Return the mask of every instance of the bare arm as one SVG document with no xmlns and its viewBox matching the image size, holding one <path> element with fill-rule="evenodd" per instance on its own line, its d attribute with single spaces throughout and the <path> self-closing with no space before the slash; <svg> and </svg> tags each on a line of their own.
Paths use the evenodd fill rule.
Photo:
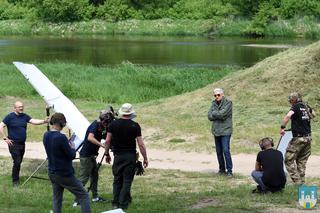
<svg viewBox="0 0 320 213">
<path fill-rule="evenodd" d="M 262 166 L 259 162 L 256 161 L 255 167 L 255 171 L 263 171 Z"/>
<path fill-rule="evenodd" d="M 311 109 L 310 112 L 310 119 L 312 119 L 316 117 L 316 115 L 315 110 L 310 108 Z"/>
<path fill-rule="evenodd" d="M 93 133 L 89 133 L 88 137 L 88 141 L 89 141 L 94 144 L 99 146 L 105 148 L 105 146 L 95 138 Z"/>
<path fill-rule="evenodd" d="M 6 142 L 9 146 L 14 144 L 13 143 L 9 138 L 8 139 L 4 131 L 5 126 L 6 127 L 5 123 L 1 122 L 0 125 L 0 133 L 5 143 Z"/>
<path fill-rule="evenodd" d="M 148 160 L 147 155 L 146 148 L 144 144 L 141 136 L 140 136 L 136 138 L 136 140 L 138 144 L 140 152 L 142 155 L 144 159 L 143 162 L 143 164 L 145 168 L 148 167 Z"/>
<path fill-rule="evenodd" d="M 281 135 L 284 135 L 285 131 L 285 128 L 291 118 L 294 113 L 294 111 L 290 110 L 283 119 L 282 122 L 280 132 Z"/>
<path fill-rule="evenodd" d="M 29 120 L 29 124 L 30 123 L 34 125 L 40 125 L 48 123 L 48 119 L 50 118 L 42 119 L 44 120 L 38 119 L 33 119 L 33 118 Z"/>
<path fill-rule="evenodd" d="M 106 138 L 105 149 L 105 153 L 104 153 L 106 156 L 106 162 L 110 164 L 111 160 L 111 158 L 109 152 L 111 142 L 112 134 L 113 133 L 108 132 Z"/>
</svg>

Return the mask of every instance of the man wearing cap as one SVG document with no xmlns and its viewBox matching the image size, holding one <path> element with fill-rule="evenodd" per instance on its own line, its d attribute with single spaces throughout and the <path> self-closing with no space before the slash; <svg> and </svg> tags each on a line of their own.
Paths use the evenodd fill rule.
<svg viewBox="0 0 320 213">
<path fill-rule="evenodd" d="M 208 112 L 208 118 L 212 123 L 212 133 L 214 136 L 216 150 L 219 166 L 219 174 L 225 174 L 230 177 L 233 177 L 232 171 L 233 167 L 231 155 L 230 150 L 230 140 L 232 132 L 232 102 L 225 97 L 223 89 L 219 88 L 215 88 L 213 93 L 215 100 L 212 101 L 212 104 Z"/>
<path fill-rule="evenodd" d="M 14 104 L 14 110 L 6 116 L 0 124 L 0 133 L 3 137 L 4 142 L 6 142 L 9 148 L 9 151 L 13 160 L 12 177 L 12 181 L 14 186 L 18 186 L 20 182 L 19 181 L 19 177 L 20 169 L 23 158 L 25 151 L 25 143 L 27 136 L 27 124 L 29 123 L 35 125 L 39 125 L 43 124 L 48 123 L 48 118 L 41 120 L 32 118 L 28 115 L 24 113 L 24 104 L 20 101 L 16 101 Z M 8 135 L 6 136 L 4 132 L 4 127 L 7 127 Z"/>
<path fill-rule="evenodd" d="M 136 142 L 138 145 L 141 153 L 143 157 L 143 164 L 145 168 L 148 166 L 148 160 L 147 155 L 146 148 L 142 140 L 141 131 L 140 125 L 132 120 L 136 115 L 131 104 L 126 103 L 121 106 L 119 111 L 120 119 L 114 120 L 109 126 L 107 130 L 106 145 L 106 153 L 107 157 L 106 159 L 107 163 L 110 163 L 111 157 L 110 159 L 109 151 L 111 140 L 112 138 L 112 149 L 114 156 L 114 161 L 112 169 L 113 174 L 114 178 L 113 185 L 113 198 L 112 205 L 114 209 L 117 208 L 127 209 L 129 204 L 131 201 L 131 187 L 134 176 L 134 172 L 136 163 Z"/>
<path fill-rule="evenodd" d="M 92 202 L 101 202 L 106 200 L 99 196 L 98 195 L 98 181 L 99 177 L 98 170 L 98 165 L 96 161 L 96 158 L 98 155 L 99 148 L 101 147 L 106 148 L 102 142 L 101 144 L 101 139 L 105 139 L 106 135 L 106 129 L 113 119 L 114 121 L 114 116 L 111 110 L 104 110 L 100 112 L 99 119 L 92 122 L 87 129 L 84 142 L 80 152 L 80 173 L 79 180 L 83 183 L 84 187 L 90 178 L 90 186 L 89 188 L 92 192 Z M 76 199 L 73 205 L 74 207 L 80 204 Z"/>
<path fill-rule="evenodd" d="M 305 174 L 306 164 L 309 157 L 311 153 L 311 144 L 312 140 L 311 135 L 311 127 L 310 120 L 315 117 L 315 113 L 313 109 L 302 101 L 302 98 L 300 94 L 296 92 L 290 94 L 288 101 L 292 105 L 289 111 L 283 119 L 280 129 L 280 134 L 283 135 L 285 134 L 285 128 L 291 118 L 291 128 L 293 137 L 288 146 L 286 151 L 285 158 L 285 162 L 286 168 L 294 184 L 299 185 L 305 183 Z"/>
</svg>

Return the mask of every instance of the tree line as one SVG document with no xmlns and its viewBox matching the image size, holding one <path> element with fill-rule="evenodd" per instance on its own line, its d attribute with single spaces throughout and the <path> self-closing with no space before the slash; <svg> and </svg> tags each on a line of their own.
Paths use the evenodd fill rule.
<svg viewBox="0 0 320 213">
<path fill-rule="evenodd" d="M 250 20 L 252 34 L 257 34 L 269 23 L 273 21 L 296 18 L 306 17 L 319 22 L 320 14 L 320 0 L 220 0 L 0 0 L 0 20 L 15 19 L 25 19 L 40 20 L 46 22 L 67 22 L 86 21 L 94 19 L 100 19 L 114 22 L 131 19 L 146 20 L 151 20 L 167 18 L 172 19 L 189 19 L 193 20 L 225 18 Z"/>
</svg>

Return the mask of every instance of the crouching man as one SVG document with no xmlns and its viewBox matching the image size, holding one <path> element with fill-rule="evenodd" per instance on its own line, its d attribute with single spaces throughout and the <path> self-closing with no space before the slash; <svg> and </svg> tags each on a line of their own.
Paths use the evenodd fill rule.
<svg viewBox="0 0 320 213">
<path fill-rule="evenodd" d="M 284 166 L 283 162 L 284 162 L 282 153 L 280 151 L 273 149 L 273 142 L 272 138 L 266 138 L 260 139 L 259 144 L 262 151 L 258 153 L 254 171 L 251 174 L 254 180 L 258 184 L 257 188 L 252 191 L 254 193 L 259 193 L 274 192 L 281 191 L 285 186 L 286 182 L 286 178 L 284 170 Z"/>
</svg>

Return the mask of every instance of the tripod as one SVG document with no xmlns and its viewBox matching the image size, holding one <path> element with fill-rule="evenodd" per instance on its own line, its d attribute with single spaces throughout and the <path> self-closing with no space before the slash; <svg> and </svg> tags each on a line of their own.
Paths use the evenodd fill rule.
<svg viewBox="0 0 320 213">
<path fill-rule="evenodd" d="M 36 169 L 26 180 L 21 186 L 24 186 L 31 178 L 35 178 L 44 180 L 48 180 L 49 179 L 35 176 L 34 175 L 43 165 L 44 164 L 47 162 L 47 159 L 43 161 Z M 52 107 L 47 106 L 46 109 L 46 116 L 49 117 L 50 115 L 50 108 Z M 50 130 L 49 123 L 47 123 L 47 131 L 49 131 Z"/>
<path fill-rule="evenodd" d="M 103 154 L 103 155 L 99 163 L 98 163 L 96 168 L 97 172 L 97 174 L 101 166 L 105 156 L 105 154 Z M 94 182 L 91 182 L 90 185 L 87 190 L 88 190 L 89 193 L 91 189 L 92 189 L 93 183 Z"/>
</svg>

